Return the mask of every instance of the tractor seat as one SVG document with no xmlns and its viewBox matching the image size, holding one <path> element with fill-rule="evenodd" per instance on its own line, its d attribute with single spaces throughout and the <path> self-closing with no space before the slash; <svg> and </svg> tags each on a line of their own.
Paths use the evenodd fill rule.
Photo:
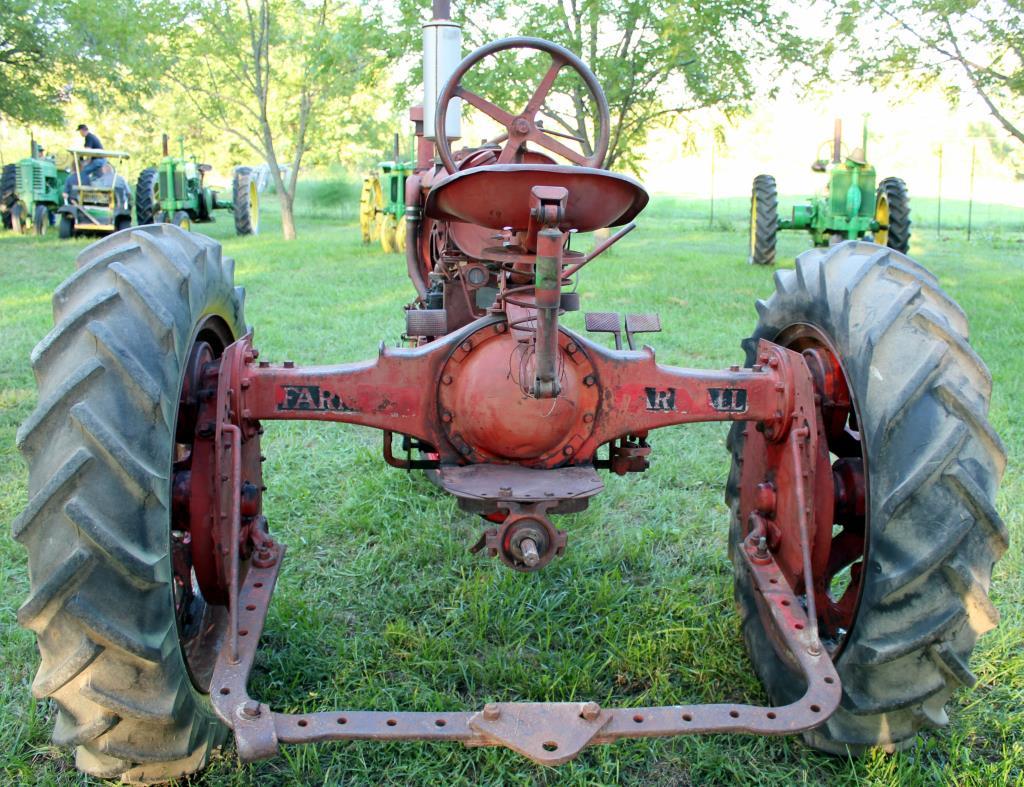
<svg viewBox="0 0 1024 787">
<path fill-rule="evenodd" d="M 648 202 L 648 194 L 640 183 L 630 177 L 598 169 L 573 166 L 502 164 L 477 167 L 450 175 L 435 185 L 427 195 L 424 211 L 428 217 L 441 221 L 459 221 L 494 229 L 510 227 L 516 232 L 528 229 L 531 191 L 534 186 L 565 187 L 569 192 L 563 220 L 558 226 L 563 232 L 572 229 L 583 232 L 625 224 L 639 214 Z"/>
<path fill-rule="evenodd" d="M 197 168 L 200 172 L 205 173 L 212 171 L 212 165 L 204 163 L 199 163 Z"/>
</svg>

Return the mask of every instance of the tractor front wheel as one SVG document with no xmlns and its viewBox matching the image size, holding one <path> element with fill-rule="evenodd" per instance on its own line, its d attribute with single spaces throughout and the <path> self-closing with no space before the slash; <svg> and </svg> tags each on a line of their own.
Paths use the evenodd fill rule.
<svg viewBox="0 0 1024 787">
<path fill-rule="evenodd" d="M 755 177 L 752 185 L 749 236 L 749 248 L 748 263 L 760 265 L 774 264 L 776 255 L 776 239 L 778 228 L 778 206 L 776 182 L 773 176 L 763 174 Z"/>
<path fill-rule="evenodd" d="M 821 641 L 832 657 L 843 684 L 842 705 L 830 719 L 803 736 L 814 747 L 835 753 L 856 754 L 876 745 L 890 751 L 909 745 L 921 727 L 946 725 L 945 703 L 957 687 L 975 683 L 968 661 L 978 636 L 995 626 L 999 615 L 987 597 L 993 564 L 1008 548 L 1008 533 L 992 503 L 1006 462 L 1002 444 L 987 422 L 991 385 L 990 374 L 968 342 L 965 314 L 924 268 L 897 252 L 870 243 L 853 241 L 801 254 L 794 269 L 775 273 L 776 292 L 758 305 L 759 321 L 753 336 L 744 342 L 748 367 L 755 363 L 755 344 L 763 338 L 802 353 L 816 383 L 820 433 L 826 435 L 836 495 L 835 523 L 813 536 L 827 539 L 828 560 L 817 561 L 813 584 Z M 739 552 L 748 527 L 740 510 L 740 486 L 747 442 L 756 447 L 751 425 L 737 422 L 728 436 L 733 463 L 725 496 L 732 511 L 730 546 L 735 572 L 735 593 L 749 655 L 772 700 L 779 705 L 797 700 L 806 688 L 791 659 L 776 646 L 776 636 Z"/>
<path fill-rule="evenodd" d="M 396 244 L 396 238 L 397 222 L 395 216 L 389 213 L 383 215 L 380 226 L 380 243 L 383 251 L 389 254 L 397 251 Z"/>
<path fill-rule="evenodd" d="M 181 228 L 187 231 L 191 231 L 191 218 L 186 211 L 177 211 L 173 216 L 171 223 L 176 226 Z"/>
<path fill-rule="evenodd" d="M 909 196 L 905 182 L 901 178 L 890 177 L 882 180 L 876 190 L 876 200 L 875 219 L 882 228 L 875 233 L 875 242 L 904 253 L 909 250 L 911 227 Z"/>
<path fill-rule="evenodd" d="M 252 169 L 247 167 L 238 167 L 235 171 L 233 181 L 233 208 L 235 228 L 238 235 L 255 235 L 259 233 L 259 194 L 256 180 L 253 176 Z"/>
<path fill-rule="evenodd" d="M 216 359 L 244 330 L 242 291 L 233 286 L 233 264 L 213 241 L 168 225 L 150 225 L 109 237 L 88 247 L 78 258 L 78 270 L 56 290 L 53 299 L 55 327 L 33 351 L 32 362 L 39 388 L 38 405 L 18 431 L 17 443 L 29 467 L 29 504 L 12 525 L 14 537 L 28 550 L 30 594 L 17 613 L 20 624 L 35 632 L 42 661 L 31 688 L 35 696 L 56 703 L 55 744 L 76 748 L 77 768 L 98 777 L 150 783 L 178 777 L 202 768 L 212 748 L 224 741 L 227 730 L 214 714 L 209 698 L 210 664 L 225 626 L 223 608 L 204 604 L 181 550 L 189 535 L 172 529 L 178 504 L 176 466 L 191 452 L 181 425 L 187 381 L 194 377 L 194 358 Z"/>
<path fill-rule="evenodd" d="M 48 207 L 44 204 L 40 204 L 35 207 L 33 219 L 33 225 L 34 231 L 37 236 L 44 236 L 50 224 L 50 212 Z"/>
<path fill-rule="evenodd" d="M 27 231 L 28 227 L 27 225 L 29 220 L 27 208 L 24 202 L 18 201 L 11 206 L 9 213 L 11 220 L 11 230 L 18 234 L 21 234 Z"/>
</svg>

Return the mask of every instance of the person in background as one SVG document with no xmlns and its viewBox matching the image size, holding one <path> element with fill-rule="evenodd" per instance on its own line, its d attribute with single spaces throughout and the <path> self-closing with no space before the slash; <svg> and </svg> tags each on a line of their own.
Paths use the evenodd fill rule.
<svg viewBox="0 0 1024 787">
<path fill-rule="evenodd" d="M 88 184 L 100 173 L 107 162 L 105 158 L 101 157 L 91 157 L 88 164 L 81 171 L 82 177 L 84 184 Z M 98 136 L 91 132 L 85 123 L 78 125 L 77 130 L 84 140 L 84 148 L 91 149 L 103 150 L 103 146 Z"/>
</svg>

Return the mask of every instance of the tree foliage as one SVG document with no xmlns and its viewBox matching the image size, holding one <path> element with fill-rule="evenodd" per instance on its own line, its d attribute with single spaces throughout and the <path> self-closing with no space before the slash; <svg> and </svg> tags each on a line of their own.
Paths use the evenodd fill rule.
<svg viewBox="0 0 1024 787">
<path fill-rule="evenodd" d="M 744 111 L 756 95 L 756 82 L 770 82 L 771 75 L 795 63 L 810 61 L 811 44 L 798 35 L 783 8 L 769 0 L 578 0 L 469 0 L 452 9 L 464 26 L 467 45 L 476 46 L 499 37 L 495 32 L 544 38 L 559 43 L 580 56 L 595 73 L 609 100 L 612 132 L 606 167 L 636 170 L 640 166 L 644 141 L 653 128 L 670 124 L 690 111 L 714 106 L 727 114 Z M 548 64 L 544 61 L 539 72 L 531 73 L 526 65 L 507 57 L 497 59 L 495 67 L 478 71 L 479 90 L 508 108 L 518 112 Z M 574 109 L 551 119 L 566 133 L 585 138 L 585 150 L 593 146 L 593 124 L 585 89 L 579 80 L 563 81 L 563 100 Z M 418 21 L 423 15 L 423 3 L 405 0 L 402 7 L 407 54 L 419 51 Z M 409 96 L 414 98 L 421 72 L 413 67 L 407 84 Z"/>
<path fill-rule="evenodd" d="M 297 179 L 306 151 L 321 132 L 344 111 L 346 101 L 358 90 L 364 80 L 376 73 L 377 59 L 372 30 L 358 6 L 339 0 L 213 0 L 202 5 L 194 22 L 196 31 L 182 51 L 171 75 L 186 106 L 223 134 L 259 155 L 269 166 L 281 204 L 284 237 L 294 238 L 293 204 Z M 291 166 L 287 178 L 281 175 L 281 165 Z"/>
<path fill-rule="evenodd" d="M 104 0 L 103 4 L 88 0 L 2 0 L 0 14 L 0 116 L 16 123 L 54 125 L 62 122 L 71 97 L 80 98 L 92 109 L 134 105 L 138 99 L 153 93 L 168 62 L 168 49 L 185 18 L 185 8 L 176 0 Z"/>
<path fill-rule="evenodd" d="M 855 75 L 864 82 L 886 85 L 902 85 L 908 88 L 941 85 L 952 102 L 957 102 L 966 92 L 977 95 L 1000 126 L 1019 143 L 1024 143 L 1024 3 L 1020 0 L 846 0 L 838 4 L 842 13 L 838 32 L 853 60 Z"/>
</svg>

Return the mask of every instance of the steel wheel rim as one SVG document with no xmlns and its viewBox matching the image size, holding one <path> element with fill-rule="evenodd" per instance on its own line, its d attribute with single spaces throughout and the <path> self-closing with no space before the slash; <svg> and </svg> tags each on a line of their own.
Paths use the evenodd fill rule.
<svg viewBox="0 0 1024 787">
<path fill-rule="evenodd" d="M 797 323 L 782 329 L 774 342 L 795 352 L 806 353 L 810 351 L 817 356 L 827 358 L 841 377 L 849 394 L 848 426 L 854 423 L 857 427 L 856 451 L 849 442 L 843 443 L 825 429 L 830 455 L 836 458 L 832 463 L 834 484 L 840 483 L 836 479 L 837 462 L 844 459 L 859 459 L 862 468 L 863 498 L 863 514 L 858 524 L 850 526 L 846 542 L 855 542 L 855 535 L 860 529 L 860 546 L 846 547 L 840 539 L 848 532 L 847 526 L 833 522 L 829 563 L 837 552 L 854 553 L 855 557 L 840 566 L 827 566 L 825 577 L 814 576 L 815 598 L 818 614 L 819 636 L 834 661 L 849 641 L 856 622 L 865 585 L 865 573 L 870 547 L 870 497 L 867 446 L 859 430 L 862 423 L 860 406 L 839 353 L 832 342 L 820 328 L 807 323 Z M 832 595 L 832 585 L 837 578 L 849 579 L 838 599 Z M 815 379 L 815 392 L 823 397 L 828 393 L 819 389 L 820 381 Z M 823 408 L 818 408 L 817 415 L 821 421 Z M 818 584 L 823 578 L 824 590 Z M 836 533 L 836 527 L 843 527 L 840 532 Z"/>
</svg>

